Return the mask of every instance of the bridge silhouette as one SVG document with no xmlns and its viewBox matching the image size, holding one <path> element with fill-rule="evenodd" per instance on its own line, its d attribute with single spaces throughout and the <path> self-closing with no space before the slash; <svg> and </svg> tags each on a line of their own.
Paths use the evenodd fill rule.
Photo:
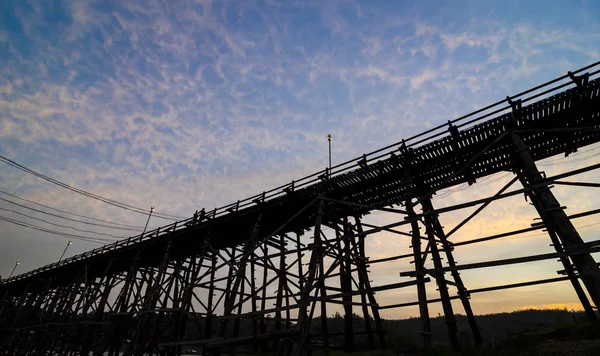
<svg viewBox="0 0 600 356">
<path fill-rule="evenodd" d="M 418 305 L 420 315 L 422 348 L 431 346 L 429 303 L 441 303 L 451 347 L 458 351 L 466 344 L 459 334 L 452 300 L 459 300 L 469 321 L 470 336 L 476 345 L 483 341 L 469 298 L 475 293 L 570 280 L 590 321 L 598 319 L 593 307 L 600 305 L 600 270 L 590 253 L 600 252 L 600 241 L 584 242 L 570 220 L 599 213 L 600 208 L 568 216 L 550 189 L 559 184 L 596 187 L 600 184 L 570 182 L 563 179 L 600 168 L 600 163 L 550 177 L 537 170 L 536 161 L 559 154 L 569 154 L 600 140 L 600 61 L 389 146 L 246 199 L 209 211 L 204 210 L 187 219 L 89 251 L 2 281 L 0 287 L 0 355 L 180 355 L 192 349 L 208 354 L 263 353 L 301 355 L 315 350 L 339 348 L 352 352 L 357 335 L 366 338 L 370 349 L 386 348 L 386 335 L 379 311 Z M 453 243 L 449 238 L 493 202 L 520 194 L 527 196 L 542 220 L 529 228 Z M 557 252 L 465 264 L 455 263 L 453 249 L 544 228 Z M 560 277 L 472 289 L 464 284 L 459 271 L 559 258 L 563 269 Z M 477 180 L 499 172 L 514 172 L 514 179 L 490 197 L 434 208 L 431 198 L 437 191 L 464 183 L 477 186 Z M 410 249 L 385 258 L 369 259 L 365 249 L 365 239 L 384 230 L 411 239 Z M 399 282 L 375 286 L 370 279 L 370 265 L 411 258 L 415 270 L 401 272 Z M 391 305 L 379 305 L 375 293 L 402 288 L 416 288 L 418 299 Z M 478 206 L 474 212 L 447 232 L 440 222 L 441 214 Z M 333 306 L 343 308 L 344 332 L 328 331 L 327 310 Z M 378 226 L 362 221 L 372 211 L 383 211 L 398 217 L 394 223 Z M 426 284 L 436 282 L 439 296 L 427 296 Z M 357 330 L 352 314 L 361 315 L 364 326 Z M 522 187 L 509 190 L 518 181 Z"/>
</svg>

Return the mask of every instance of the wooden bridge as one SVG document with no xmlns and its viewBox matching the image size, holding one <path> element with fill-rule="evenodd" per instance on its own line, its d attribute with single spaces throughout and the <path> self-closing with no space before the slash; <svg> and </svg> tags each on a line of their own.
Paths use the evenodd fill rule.
<svg viewBox="0 0 600 356">
<path fill-rule="evenodd" d="M 593 305 L 600 306 L 600 270 L 590 253 L 600 252 L 600 241 L 583 242 L 570 220 L 600 212 L 596 210 L 567 216 L 549 188 L 555 184 L 579 184 L 598 188 L 599 184 L 566 182 L 562 179 L 599 168 L 597 164 L 549 178 L 537 170 L 536 161 L 559 154 L 567 155 L 600 140 L 600 63 L 596 63 L 400 142 L 282 186 L 213 210 L 202 210 L 199 215 L 61 261 L 0 282 L 0 355 L 148 355 L 179 355 L 189 349 L 200 349 L 206 354 L 236 351 L 301 355 L 309 350 L 334 347 L 326 320 L 328 304 L 342 305 L 345 324 L 342 349 L 352 350 L 355 335 L 365 335 L 371 348 L 386 348 L 385 332 L 378 311 L 418 304 L 422 321 L 422 348 L 430 345 L 429 303 L 442 302 L 451 347 L 461 349 L 451 299 L 460 299 L 468 319 L 475 344 L 483 342 L 469 301 L 472 293 L 570 280 L 590 320 L 597 320 Z M 530 228 L 453 244 L 448 238 L 491 203 L 516 194 L 525 194 L 534 205 L 542 221 Z M 557 252 L 510 259 L 457 265 L 451 251 L 460 246 L 546 228 Z M 461 270 L 559 258 L 563 266 L 563 277 L 469 290 L 460 277 Z M 437 191 L 463 183 L 474 184 L 481 178 L 503 171 L 515 173 L 514 179 L 493 196 L 436 209 L 430 199 Z M 411 238 L 412 250 L 377 260 L 369 260 L 365 250 L 366 237 L 386 230 Z M 416 270 L 400 273 L 411 280 L 376 286 L 370 283 L 368 267 L 372 264 L 412 257 Z M 417 288 L 418 300 L 383 306 L 376 303 L 375 292 L 408 287 Z M 451 230 L 446 232 L 439 221 L 440 214 L 475 206 L 480 208 Z M 374 210 L 396 214 L 398 221 L 381 227 L 363 223 L 363 217 Z M 435 279 L 440 297 L 428 299 L 424 285 Z M 364 315 L 364 330 L 354 330 L 352 313 Z M 523 188 L 507 191 L 518 180 Z M 323 234 L 323 227 L 331 228 L 334 234 Z M 428 256 L 434 261 L 432 267 L 425 264 Z M 449 286 L 456 289 L 456 295 L 450 295 Z M 402 226 L 410 232 L 395 229 Z"/>
</svg>

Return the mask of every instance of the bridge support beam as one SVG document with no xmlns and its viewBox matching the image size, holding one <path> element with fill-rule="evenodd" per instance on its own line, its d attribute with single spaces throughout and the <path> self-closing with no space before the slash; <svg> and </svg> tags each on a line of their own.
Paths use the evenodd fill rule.
<svg viewBox="0 0 600 356">
<path fill-rule="evenodd" d="M 536 206 L 544 223 L 548 229 L 557 235 L 565 251 L 572 252 L 585 249 L 584 242 L 548 186 L 543 184 L 544 178 L 536 166 L 528 146 L 519 135 L 512 133 L 512 140 L 516 149 L 515 153 L 515 157 L 517 161 L 517 172 L 522 178 L 522 182 L 525 188 L 536 186 L 541 186 L 530 191 L 529 195 Z M 597 308 L 600 307 L 600 269 L 591 255 L 587 254 L 572 255 L 571 259 L 592 300 Z"/>
<path fill-rule="evenodd" d="M 417 291 L 419 306 L 420 317 L 422 322 L 421 331 L 421 342 L 422 340 L 421 349 L 424 350 L 428 350 L 431 346 L 431 330 L 430 317 L 427 300 L 427 296 L 424 278 L 425 277 L 424 266 L 425 261 L 422 256 L 421 241 L 420 228 L 417 220 L 411 219 L 412 238 L 411 243 L 413 251 L 417 285 Z M 414 218 L 415 213 L 411 201 L 407 201 L 405 205 L 410 218 Z"/>
<path fill-rule="evenodd" d="M 352 297 L 352 269 L 350 261 L 351 256 L 350 247 L 351 243 L 354 239 L 346 217 L 342 219 L 343 229 L 337 235 L 340 245 L 339 251 L 343 257 L 340 263 L 340 284 L 343 296 L 342 297 L 344 312 L 344 348 L 347 353 L 351 353 L 353 349 L 354 345 L 353 314 Z M 343 242 L 343 249 L 341 246 Z"/>
<path fill-rule="evenodd" d="M 301 292 L 299 303 L 298 320 L 299 337 L 294 343 L 292 352 L 292 356 L 302 356 L 305 346 L 309 338 L 311 316 L 308 311 L 314 312 L 314 303 L 313 308 L 309 309 L 311 305 L 310 300 L 310 295 L 315 286 L 314 285 L 318 275 L 319 262 L 323 257 L 323 247 L 321 241 L 321 225 L 323 220 L 324 208 L 324 204 L 323 200 L 319 200 L 317 212 L 315 216 L 314 233 L 313 247 L 304 286 Z"/>
<path fill-rule="evenodd" d="M 482 344 L 482 337 L 471 307 L 469 298 L 470 296 L 463 282 L 459 272 L 454 268 L 456 265 L 452 252 L 453 249 L 447 239 L 443 228 L 439 221 L 438 217 L 436 214 L 432 220 L 433 224 L 434 233 L 440 240 L 446 256 L 448 265 L 452 268 L 451 274 L 455 284 L 457 286 L 459 298 L 463 306 L 464 311 L 465 311 L 475 344 L 478 346 Z M 421 202 L 421 203 L 425 210 L 429 211 L 433 210 L 430 197 Z"/>
<path fill-rule="evenodd" d="M 451 346 L 456 351 L 460 351 L 461 348 L 458 337 L 458 329 L 456 320 L 451 302 L 445 277 L 443 272 L 436 272 L 434 276 L 436 280 L 444 314 L 447 329 Z M 439 253 L 435 236 L 435 224 L 437 220 L 437 216 L 431 214 L 427 214 L 424 220 L 426 231 L 429 241 L 431 256 L 436 270 L 440 270 L 442 267 L 441 257 Z M 433 210 L 428 198 L 420 201 L 422 203 L 424 212 L 429 212 Z"/>
<path fill-rule="evenodd" d="M 446 237 L 444 230 L 439 221 L 437 214 L 426 214 L 424 221 L 429 239 L 429 243 L 435 268 L 438 269 L 442 266 L 437 245 L 439 239 L 445 252 L 448 265 L 452 268 L 451 273 L 455 285 L 457 286 L 459 299 L 461 300 L 471 331 L 475 344 L 479 346 L 482 344 L 482 337 L 471 307 L 469 297 L 469 293 L 465 287 L 459 272 L 453 267 L 457 266 L 452 253 L 452 248 Z M 436 273 L 434 277 L 438 283 L 440 294 L 450 336 L 450 340 L 453 348 L 459 350 L 461 347 L 458 341 L 458 329 L 456 325 L 456 321 L 452 313 L 452 309 L 447 290 L 447 284 L 445 279 L 443 273 Z M 420 200 L 424 213 L 430 213 L 434 211 L 430 197 L 423 197 Z"/>
<path fill-rule="evenodd" d="M 131 343 L 126 349 L 123 356 L 129 356 L 133 355 L 138 356 L 142 355 L 154 346 L 149 340 L 152 327 L 152 323 L 155 318 L 154 313 L 145 313 L 140 317 L 134 332 Z M 145 311 L 155 309 L 158 299 L 163 280 L 167 270 L 168 264 L 170 258 L 172 242 L 168 242 L 164 255 L 154 279 L 148 282 L 146 293 L 143 297 L 143 305 L 142 310 Z"/>
<path fill-rule="evenodd" d="M 367 268 L 367 262 L 368 262 L 365 251 L 365 242 L 366 235 L 364 235 L 360 217 L 356 216 L 354 218 L 358 235 L 358 241 L 355 241 L 355 247 L 357 250 L 354 255 L 357 256 L 357 267 L 359 278 L 359 283 L 361 290 L 361 300 L 366 327 L 367 336 L 369 340 L 370 346 L 374 349 L 375 347 L 368 313 L 367 300 L 371 307 L 371 311 L 375 326 L 376 331 L 378 338 L 378 344 L 379 348 L 384 349 L 386 348 L 385 333 L 379 312 L 378 305 L 375 298 L 369 278 Z"/>
<path fill-rule="evenodd" d="M 104 315 L 104 309 L 106 306 L 110 292 L 112 288 L 114 280 L 116 276 L 111 274 L 111 270 L 115 261 L 112 258 L 105 269 L 100 282 L 96 285 L 95 294 L 95 298 L 89 300 L 83 313 L 91 306 L 96 298 L 99 298 L 99 302 L 94 312 L 94 320 L 97 324 L 101 321 Z M 81 356 L 88 356 L 92 349 L 94 342 L 95 342 L 98 329 L 97 325 L 92 324 L 88 327 L 81 351 Z"/>
<path fill-rule="evenodd" d="M 588 319 L 593 322 L 597 322 L 598 320 L 594 311 L 579 281 L 579 279 L 572 264 L 567 256 L 563 256 L 559 258 L 572 285 L 580 301 Z M 548 227 L 547 231 L 552 242 L 552 246 L 555 248 L 556 252 L 561 253 L 565 251 L 555 231 Z M 538 197 L 530 191 L 527 194 L 536 210 L 541 217 L 544 213 L 544 211 L 540 204 Z M 522 175 L 519 173 L 519 179 L 524 186 L 527 184 Z"/>
</svg>

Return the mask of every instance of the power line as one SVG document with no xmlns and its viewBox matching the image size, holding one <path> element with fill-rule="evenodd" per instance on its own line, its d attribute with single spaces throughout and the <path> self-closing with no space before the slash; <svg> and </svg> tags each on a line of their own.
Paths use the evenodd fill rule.
<svg viewBox="0 0 600 356">
<path fill-rule="evenodd" d="M 577 162 L 588 159 L 594 157 L 598 156 L 594 154 L 591 155 L 587 156 L 579 157 L 576 155 L 570 156 L 572 157 L 576 157 L 572 160 L 567 159 L 569 158 L 561 157 L 557 158 L 544 162 L 539 163 L 538 165 L 543 166 L 556 166 L 555 162 L 564 161 L 560 163 L 567 164 Z M 580 154 L 586 153 L 600 149 L 600 146 L 596 147 L 594 147 L 583 151 L 579 151 Z"/>
<path fill-rule="evenodd" d="M 139 229 L 120 227 L 107 225 L 94 223 L 70 218 L 55 214 L 47 212 L 14 202 L 10 200 L 6 199 L 0 197 L 0 201 L 8 202 L 9 203 L 23 208 L 41 213 L 63 219 L 80 223 L 90 225 L 119 230 L 139 232 Z"/>
<path fill-rule="evenodd" d="M 512 173 L 509 172 L 490 180 L 491 175 L 479 180 L 479 182 L 472 185 L 468 185 L 462 188 L 460 186 L 454 187 L 447 191 L 437 196 L 433 197 L 433 199 L 439 199 L 444 198 L 455 193 L 463 191 L 468 189 L 472 187 L 479 188 L 489 185 L 503 179 Z"/>
<path fill-rule="evenodd" d="M 126 237 L 120 236 L 118 236 L 106 233 L 98 232 L 87 230 L 83 230 L 70 226 L 58 224 L 42 219 L 25 214 L 17 211 L 0 207 L 0 210 L 2 210 L 14 213 L 28 218 L 44 222 L 45 223 L 59 227 L 72 229 L 79 232 L 89 233 L 113 237 L 118 239 L 122 239 Z"/>
<path fill-rule="evenodd" d="M 1 155 L 0 156 L 0 160 L 9 165 L 30 174 L 54 184 L 90 198 L 98 200 L 113 206 L 148 216 L 147 210 L 100 196 L 75 187 L 69 185 L 47 176 L 34 170 L 28 168 L 20 164 Z M 185 219 L 186 218 L 165 214 L 161 214 L 155 213 L 154 216 L 164 219 L 173 220 Z"/>
<path fill-rule="evenodd" d="M 118 226 L 134 228 L 141 230 L 144 227 L 132 225 L 119 223 L 100 219 L 83 215 L 78 214 L 66 211 L 59 209 L 33 201 L 26 199 L 20 197 L 0 190 L 0 193 L 29 203 L 41 206 L 45 208 L 63 213 L 92 220 L 112 224 Z"/>
<path fill-rule="evenodd" d="M 0 217 L 0 221 L 4 221 L 7 222 L 24 227 L 30 228 L 36 230 L 61 236 L 81 240 L 100 244 L 104 244 L 114 242 L 113 240 L 104 239 L 66 233 L 65 233 L 52 230 L 31 224 L 17 220 L 1 216 Z"/>
</svg>

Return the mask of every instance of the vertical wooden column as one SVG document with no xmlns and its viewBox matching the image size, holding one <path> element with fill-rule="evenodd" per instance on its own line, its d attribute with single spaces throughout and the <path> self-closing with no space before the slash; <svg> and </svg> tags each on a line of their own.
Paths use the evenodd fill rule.
<svg viewBox="0 0 600 356">
<path fill-rule="evenodd" d="M 358 242 L 354 241 L 355 253 L 358 275 L 358 283 L 361 301 L 361 307 L 363 315 L 368 344 L 371 350 L 375 350 L 375 342 L 371 322 L 371 317 L 369 313 L 369 307 L 367 299 L 367 288 L 364 276 L 367 276 L 366 265 L 367 261 L 365 256 L 364 235 L 360 234 L 357 234 Z"/>
<path fill-rule="evenodd" d="M 223 316 L 226 317 L 232 314 L 236 301 L 239 295 L 239 301 L 237 310 L 237 314 L 240 315 L 242 311 L 246 281 L 246 268 L 253 251 L 256 246 L 256 241 L 259 231 L 262 218 L 262 213 L 259 213 L 249 239 L 244 243 L 239 262 L 236 267 L 235 258 L 232 258 L 230 269 L 231 268 L 236 268 L 235 274 L 229 278 L 228 283 L 233 276 L 235 280 L 230 284 L 230 288 L 227 288 L 229 293 L 227 298 L 225 299 Z M 233 333 L 234 338 L 239 336 L 239 332 L 241 320 L 239 317 L 234 318 Z M 224 318 L 221 323 L 220 336 L 225 336 L 228 319 Z M 235 256 L 236 247 L 232 248 L 232 256 Z M 234 354 L 235 346 L 231 347 L 231 353 Z"/>
<path fill-rule="evenodd" d="M 417 285 L 417 290 L 419 306 L 420 316 L 422 324 L 421 334 L 422 336 L 422 349 L 429 349 L 431 346 L 431 326 L 427 298 L 426 288 L 424 280 L 425 273 L 424 270 L 424 262 L 422 255 L 420 229 L 418 221 L 414 218 L 415 214 L 412 205 L 412 201 L 407 201 L 405 206 L 411 220 L 412 237 L 411 242 L 413 251 Z"/>
<path fill-rule="evenodd" d="M 27 343 L 27 349 L 22 349 L 16 353 L 17 355 L 34 354 L 39 353 L 48 348 L 47 342 L 51 333 L 53 333 L 54 328 L 50 329 L 46 326 L 51 322 L 51 319 L 54 315 L 54 310 L 62 304 L 60 302 L 68 292 L 69 288 L 68 286 L 59 286 L 48 294 L 50 295 L 43 307 L 42 313 L 37 326 L 34 330 L 33 336 Z M 21 333 L 28 333 L 28 330 L 22 330 Z M 50 319 L 46 322 L 46 318 Z M 18 351 L 18 346 L 16 345 L 17 349 Z"/>
<path fill-rule="evenodd" d="M 275 330 L 279 332 L 282 328 L 282 311 L 284 295 L 284 291 L 287 283 L 287 278 L 285 258 L 285 244 L 284 235 L 280 233 L 278 242 L 279 248 L 278 252 L 279 256 L 279 265 L 277 273 L 277 290 L 275 306 Z M 275 347 L 281 351 L 283 351 L 284 345 L 282 345 L 280 339 L 276 338 L 272 341 L 274 341 Z M 279 354 L 283 354 L 280 351 Z"/>
<path fill-rule="evenodd" d="M 203 264 L 206 258 L 209 249 L 207 240 L 205 240 L 204 246 L 199 256 L 190 256 L 184 276 L 181 291 L 175 291 L 174 296 L 173 308 L 178 308 L 177 317 L 174 323 L 174 327 L 172 331 L 173 341 L 181 341 L 184 339 L 189 319 L 189 313 L 192 307 L 192 302 L 194 294 L 194 286 L 200 272 L 204 266 Z M 167 349 L 167 355 L 178 356 L 183 352 L 181 344 Z"/>
<path fill-rule="evenodd" d="M 213 301 L 215 292 L 214 285 L 217 260 L 217 255 L 216 251 L 211 251 L 211 259 L 210 276 L 207 301 L 204 334 L 204 339 L 210 339 L 212 336 L 212 325 L 214 310 Z"/>
<path fill-rule="evenodd" d="M 435 229 L 437 218 L 434 214 L 426 214 L 424 220 L 426 231 L 430 246 L 432 259 L 436 270 L 435 277 L 437 283 L 446 323 L 447 328 L 451 345 L 454 350 L 460 351 L 461 347 L 458 338 L 458 331 L 456 319 L 453 310 L 444 273 L 438 271 L 443 268 L 437 244 Z M 432 212 L 433 208 L 431 206 L 429 198 L 427 197 L 421 200 L 424 213 Z"/>
<path fill-rule="evenodd" d="M 379 348 L 384 349 L 386 348 L 385 335 L 376 299 L 372 290 L 367 269 L 367 260 L 365 254 L 364 242 L 365 236 L 359 216 L 354 216 L 359 242 L 359 262 L 357 268 L 360 279 L 363 283 L 368 301 L 371 307 L 371 312 L 373 316 L 378 337 Z"/>
<path fill-rule="evenodd" d="M 285 257 L 284 253 L 285 251 L 283 243 L 284 243 L 283 235 L 280 235 L 279 258 L 279 271 L 277 271 L 278 277 L 278 281 L 275 308 L 276 308 L 275 315 L 275 330 L 277 331 L 281 330 L 282 318 L 282 311 L 281 311 L 283 300 L 284 285 L 286 276 L 285 269 Z"/>
<path fill-rule="evenodd" d="M 554 231 L 558 236 L 565 251 L 569 252 L 585 250 L 586 246 L 550 189 L 536 166 L 528 147 L 520 136 L 512 132 L 512 139 L 516 149 L 515 155 L 520 172 L 521 171 L 525 188 L 531 188 L 535 186 L 530 193 L 535 196 L 540 209 L 540 216 L 548 229 Z M 588 253 L 570 256 L 580 277 L 596 307 L 600 307 L 600 269 L 593 257 Z"/>
<path fill-rule="evenodd" d="M 234 302 L 234 296 L 233 287 L 237 281 L 238 272 L 236 269 L 236 254 L 237 250 L 235 248 L 231 248 L 231 253 L 229 259 L 229 265 L 228 274 L 225 291 L 223 291 L 224 295 L 223 302 L 223 317 L 231 315 L 232 310 Z M 220 321 L 219 326 L 218 337 L 225 337 L 227 332 L 227 326 L 229 319 L 225 318 Z"/>
<path fill-rule="evenodd" d="M 111 275 L 114 259 L 111 259 L 104 271 L 101 281 L 97 285 L 96 293 L 101 295 L 96 295 L 89 301 L 90 305 L 98 296 L 100 299 L 97 307 L 94 311 L 94 321 L 98 322 L 101 321 L 104 315 L 104 308 L 111 290 L 112 282 L 113 279 Z M 91 324 L 88 328 L 81 350 L 81 355 L 87 356 L 91 350 L 95 337 L 96 331 L 96 325 Z"/>
<path fill-rule="evenodd" d="M 70 335 L 72 327 L 68 324 L 74 320 L 78 310 L 74 307 L 76 304 L 75 300 L 79 294 L 79 288 L 85 276 L 83 271 L 78 271 L 78 275 L 74 278 L 67 288 L 66 292 L 62 300 L 60 300 L 53 314 L 53 319 L 60 323 L 64 324 L 54 330 L 54 334 L 48 345 L 50 350 L 57 350 L 59 345 L 64 348 L 66 341 Z"/>
<path fill-rule="evenodd" d="M 267 287 L 266 289 L 268 275 L 267 266 L 269 262 L 268 251 L 268 247 L 266 239 L 263 243 L 261 250 L 263 251 L 262 266 L 263 274 L 262 283 L 262 287 L 261 306 L 260 310 L 266 310 L 266 297 Z M 267 334 L 267 326 L 264 313 L 261 317 L 259 325 L 260 330 L 260 334 Z M 267 352 L 267 344 L 266 340 L 262 340 L 260 344 L 260 348 L 262 352 Z"/>
<path fill-rule="evenodd" d="M 343 218 L 343 234 L 337 237 L 341 240 L 339 245 L 344 247 L 341 252 L 341 258 L 343 258 L 340 264 L 340 284 L 342 291 L 342 299 L 344 311 L 344 348 L 346 352 L 351 353 L 354 345 L 353 318 L 352 293 L 351 256 L 350 245 L 354 235 L 349 226 L 347 218 Z"/>
<path fill-rule="evenodd" d="M 597 322 L 598 320 L 594 311 L 579 281 L 572 264 L 567 256 L 563 256 L 559 258 L 580 301 L 588 319 L 593 322 Z M 556 233 L 551 228 L 547 227 L 547 231 L 554 247 L 557 252 L 564 252 L 564 249 Z M 544 214 L 537 197 L 532 192 L 528 192 L 527 197 L 528 195 L 533 205 L 540 216 Z M 524 187 L 526 183 L 521 174 L 519 178 Z"/>
<path fill-rule="evenodd" d="M 252 335 L 256 338 L 259 334 L 258 322 L 256 313 L 257 311 L 257 294 L 255 293 L 256 287 L 256 261 L 258 257 L 255 250 L 252 254 L 250 258 L 250 282 L 251 304 L 251 311 L 253 314 L 251 318 L 252 328 Z M 259 348 L 259 343 L 255 341 L 253 344 L 253 351 L 258 354 Z"/>
<path fill-rule="evenodd" d="M 240 292 L 235 292 L 233 300 L 234 304 L 236 302 L 236 298 L 239 294 L 239 299 L 238 303 L 237 314 L 240 315 L 242 314 L 243 302 L 245 296 L 246 276 L 246 268 L 251 255 L 254 242 L 251 240 L 244 243 L 243 253 L 238 270 L 239 275 L 238 276 L 239 283 L 236 289 L 234 285 L 234 291 L 238 291 Z M 237 338 L 239 335 L 240 326 L 241 322 L 241 318 L 237 316 L 234 320 L 233 338 Z"/>
<path fill-rule="evenodd" d="M 150 311 L 155 309 L 160 292 L 161 286 L 163 282 L 163 278 L 166 273 L 171 254 L 172 242 L 170 241 L 167 245 L 154 280 L 151 279 L 148 283 L 146 294 L 143 296 L 142 311 Z M 154 313 L 150 312 L 150 313 L 147 312 L 141 316 L 135 328 L 131 343 L 124 352 L 124 356 L 129 356 L 133 355 L 140 356 L 150 349 L 149 340 L 150 333 L 148 329 L 154 318 Z"/>
<path fill-rule="evenodd" d="M 302 249 L 302 245 L 300 239 L 301 234 L 300 233 L 296 233 L 296 238 L 297 258 L 298 258 L 297 265 L 299 280 L 298 284 L 301 292 L 302 288 L 303 290 L 303 267 L 302 260 L 303 254 L 301 250 Z"/>
<path fill-rule="evenodd" d="M 325 288 L 325 279 L 322 279 L 319 284 L 319 294 L 321 299 L 320 306 L 320 315 L 321 335 L 323 346 L 327 351 L 329 347 L 329 335 L 328 331 L 326 299 L 327 299 L 327 292 Z M 318 260 L 319 276 L 323 276 L 325 272 L 324 269 L 324 255 Z M 314 241 L 316 245 L 318 239 L 319 246 L 321 246 L 321 237 L 319 233 L 319 236 L 315 236 Z"/>
<path fill-rule="evenodd" d="M 295 341 L 292 352 L 292 356 L 301 356 L 305 345 L 308 340 L 310 328 L 310 319 L 308 313 L 308 308 L 310 304 L 310 293 L 313 288 L 313 284 L 317 275 L 319 264 L 319 260 L 322 260 L 323 249 L 320 238 L 324 204 L 320 199 L 317 213 L 315 217 L 314 236 L 313 247 L 307 273 L 306 282 L 302 289 L 299 302 L 298 321 L 297 325 L 300 331 L 300 337 Z"/>
<path fill-rule="evenodd" d="M 469 298 L 469 294 L 463 282 L 459 272 L 455 269 L 456 265 L 452 252 L 452 248 L 446 237 L 445 233 L 437 215 L 434 215 L 432 220 L 434 225 L 433 226 L 435 234 L 441 241 L 447 260 L 448 266 L 452 268 L 450 272 L 458 289 L 458 294 L 462 304 L 476 345 L 482 345 L 482 337 L 471 306 Z M 427 197 L 420 202 L 426 211 L 433 211 L 433 209 L 430 197 Z"/>
<path fill-rule="evenodd" d="M 130 307 L 130 300 L 134 290 L 134 284 L 138 270 L 138 263 L 140 256 L 140 252 L 138 251 L 132 260 L 130 268 L 125 277 L 125 282 L 121 289 L 120 293 L 115 304 L 115 310 L 119 313 L 126 313 L 128 308 Z M 127 332 L 129 326 L 131 322 L 132 316 L 128 315 L 121 316 L 118 316 L 120 322 L 109 331 L 110 336 L 106 338 L 111 339 L 109 349 L 109 355 L 114 355 L 118 353 L 122 346 L 123 340 Z"/>
</svg>

